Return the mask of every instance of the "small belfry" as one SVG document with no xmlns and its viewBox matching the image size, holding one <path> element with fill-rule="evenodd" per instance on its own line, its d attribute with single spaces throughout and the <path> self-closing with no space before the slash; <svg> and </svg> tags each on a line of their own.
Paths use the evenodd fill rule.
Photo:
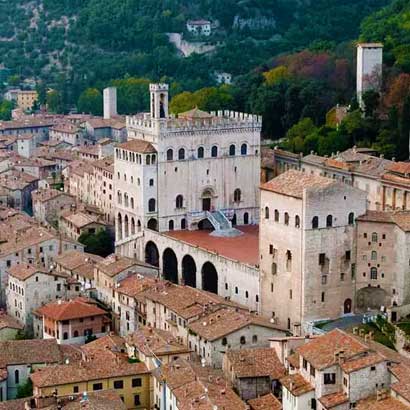
<svg viewBox="0 0 410 410">
<path fill-rule="evenodd" d="M 150 90 L 151 112 L 151 118 L 156 120 L 161 119 L 165 119 L 169 117 L 168 108 L 169 92 L 169 88 L 168 84 L 156 83 L 158 84 L 150 84 Z"/>
</svg>

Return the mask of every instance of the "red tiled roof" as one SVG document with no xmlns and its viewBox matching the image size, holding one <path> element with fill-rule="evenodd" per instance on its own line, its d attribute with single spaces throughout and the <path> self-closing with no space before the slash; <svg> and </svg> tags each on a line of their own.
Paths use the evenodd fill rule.
<svg viewBox="0 0 410 410">
<path fill-rule="evenodd" d="M 327 410 L 345 403 L 349 401 L 349 400 L 346 394 L 342 392 L 337 392 L 335 393 L 329 394 L 321 397 L 319 399 L 320 402 Z"/>
<path fill-rule="evenodd" d="M 254 349 L 249 349 L 231 350 L 226 353 L 227 360 L 229 360 L 232 370 L 237 378 L 271 377 L 271 379 L 279 379 L 286 374 L 285 368 L 279 360 L 276 353 L 275 349 L 269 348 L 256 348 Z"/>
<path fill-rule="evenodd" d="M 269 393 L 269 394 L 253 399 L 252 399 L 248 401 L 248 405 L 249 405 L 251 410 L 280 410 L 282 409 L 282 405 L 281 403 L 273 394 Z"/>
<path fill-rule="evenodd" d="M 343 351 L 345 360 L 369 350 L 367 346 L 352 336 L 339 329 L 336 329 L 297 348 L 297 352 L 305 359 L 316 369 L 324 369 L 335 364 L 338 360 L 334 354 Z"/>
<path fill-rule="evenodd" d="M 308 174 L 300 171 L 290 170 L 261 185 L 260 189 L 302 199 L 304 190 L 310 188 L 318 189 L 327 187 L 336 184 L 341 184 L 341 183 L 329 178 Z"/>
<path fill-rule="evenodd" d="M 308 382 L 298 373 L 290 375 L 285 377 L 280 380 L 283 386 L 288 390 L 295 396 L 300 396 L 312 391 L 314 391 L 314 387 Z"/>
<path fill-rule="evenodd" d="M 157 152 L 153 145 L 149 142 L 142 140 L 136 139 L 132 139 L 128 141 L 117 145 L 117 147 L 122 149 L 146 154 L 147 153 L 155 153 Z"/>
<path fill-rule="evenodd" d="M 68 301 L 59 301 L 47 304 L 36 310 L 39 314 L 56 321 L 76 319 L 95 316 L 105 315 L 107 313 L 98 307 L 90 303 L 87 303 L 83 298 L 78 298 Z"/>
<path fill-rule="evenodd" d="M 409 410 L 410 407 L 399 401 L 391 397 L 385 399 L 379 400 L 375 397 L 371 397 L 366 399 L 358 401 L 356 404 L 356 410 Z"/>
</svg>

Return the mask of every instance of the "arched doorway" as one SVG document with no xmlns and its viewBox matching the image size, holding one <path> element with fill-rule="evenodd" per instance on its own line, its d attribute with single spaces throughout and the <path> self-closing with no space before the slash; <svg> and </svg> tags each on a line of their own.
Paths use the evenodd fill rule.
<svg viewBox="0 0 410 410">
<path fill-rule="evenodd" d="M 387 297 L 387 293 L 384 289 L 375 287 L 366 287 L 361 289 L 357 292 L 356 303 L 357 310 L 361 311 L 365 311 L 371 309 L 378 310 L 382 306 L 386 306 L 389 302 Z"/>
<path fill-rule="evenodd" d="M 212 225 L 208 219 L 202 219 L 198 224 L 198 229 L 201 230 L 208 230 L 213 231 L 214 229 L 213 225 Z"/>
<path fill-rule="evenodd" d="M 350 314 L 352 310 L 352 300 L 349 298 L 344 301 L 344 314 Z"/>
<path fill-rule="evenodd" d="M 178 284 L 178 265 L 177 258 L 173 250 L 169 248 L 166 248 L 163 254 L 163 275 L 164 279 L 165 279 L 176 284 Z"/>
<path fill-rule="evenodd" d="M 182 275 L 184 282 L 185 285 L 196 288 L 196 274 L 197 270 L 195 262 L 193 258 L 189 255 L 185 255 L 182 261 Z"/>
<path fill-rule="evenodd" d="M 145 262 L 154 266 L 159 267 L 159 252 L 157 247 L 155 243 L 151 241 L 148 241 L 145 247 Z"/>
<path fill-rule="evenodd" d="M 147 226 L 148 228 L 152 230 L 157 231 L 158 229 L 158 223 L 156 219 L 154 218 L 152 218 L 148 221 Z"/>
<path fill-rule="evenodd" d="M 232 226 L 236 226 L 237 224 L 237 217 L 236 212 L 233 216 L 232 221 L 231 219 Z"/>
<path fill-rule="evenodd" d="M 213 264 L 209 262 L 206 262 L 202 267 L 202 289 L 213 293 L 218 294 L 218 274 Z"/>
<path fill-rule="evenodd" d="M 250 224 L 249 223 L 249 214 L 250 213 L 246 212 L 244 214 L 244 225 Z"/>
</svg>

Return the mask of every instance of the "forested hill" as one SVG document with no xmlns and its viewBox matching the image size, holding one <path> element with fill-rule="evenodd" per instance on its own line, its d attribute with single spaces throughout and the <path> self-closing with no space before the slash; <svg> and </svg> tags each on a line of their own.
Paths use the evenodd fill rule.
<svg viewBox="0 0 410 410">
<path fill-rule="evenodd" d="M 334 45 L 357 37 L 362 19 L 387 4 L 388 0 L 283 0 L 9 0 L 0 0 L 0 53 L 3 64 L 19 76 L 41 78 L 48 85 L 59 88 L 66 102 L 75 103 L 83 90 L 91 86 L 101 87 L 111 80 L 127 76 L 148 78 L 152 80 L 164 79 L 174 84 L 176 90 L 194 90 L 215 83 L 212 74 L 215 70 L 231 72 L 234 76 L 246 73 L 278 54 L 303 48 L 313 44 L 320 45 L 324 41 Z M 165 32 L 184 32 L 187 19 L 208 18 L 218 26 L 208 41 L 222 45 L 212 55 L 181 58 L 169 42 Z"/>
</svg>

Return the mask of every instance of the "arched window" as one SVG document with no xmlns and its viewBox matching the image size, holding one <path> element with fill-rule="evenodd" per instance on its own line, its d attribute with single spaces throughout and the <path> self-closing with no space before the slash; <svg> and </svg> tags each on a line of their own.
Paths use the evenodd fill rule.
<svg viewBox="0 0 410 410">
<path fill-rule="evenodd" d="M 79 333 L 76 329 L 73 334 L 74 337 L 79 337 Z"/>
<path fill-rule="evenodd" d="M 289 225 L 289 215 L 286 211 L 284 215 L 284 221 L 285 225 Z"/>
<path fill-rule="evenodd" d="M 377 253 L 376 251 L 372 251 L 371 254 L 371 260 L 377 260 Z"/>
<path fill-rule="evenodd" d="M 332 215 L 328 215 L 326 219 L 326 227 L 332 227 L 333 225 L 333 219 Z"/>
<path fill-rule="evenodd" d="M 269 219 L 269 207 L 266 206 L 265 209 L 265 219 Z"/>
<path fill-rule="evenodd" d="M 223 337 L 222 341 L 222 345 L 225 346 L 227 345 L 227 338 L 225 337 Z"/>
<path fill-rule="evenodd" d="M 377 233 L 373 232 L 372 235 L 372 242 L 376 242 L 378 241 L 378 237 Z"/>
<path fill-rule="evenodd" d="M 183 208 L 183 197 L 182 195 L 178 195 L 176 198 L 176 208 L 179 209 Z"/>
<path fill-rule="evenodd" d="M 204 149 L 203 147 L 199 147 L 197 151 L 197 156 L 199 159 L 204 158 Z"/>
<path fill-rule="evenodd" d="M 349 212 L 348 219 L 348 224 L 350 225 L 354 225 L 354 214 L 352 211 L 350 214 Z"/>
<path fill-rule="evenodd" d="M 185 158 L 185 150 L 184 148 L 180 148 L 178 152 L 178 159 L 180 160 L 184 160 Z"/>
<path fill-rule="evenodd" d="M 156 208 L 156 200 L 153 198 L 151 198 L 148 203 L 148 211 L 151 212 L 155 212 Z"/>
<path fill-rule="evenodd" d="M 14 374 L 15 384 L 19 384 L 19 370 L 15 370 Z"/>
<path fill-rule="evenodd" d="M 152 177 L 149 181 L 149 186 L 154 186 L 154 180 Z"/>
<path fill-rule="evenodd" d="M 211 157 L 217 157 L 218 155 L 218 147 L 216 146 L 212 146 L 211 151 Z"/>
<path fill-rule="evenodd" d="M 370 273 L 370 278 L 373 280 L 377 280 L 377 269 L 376 267 L 372 267 Z"/>
<path fill-rule="evenodd" d="M 241 190 L 239 189 L 235 189 L 234 194 L 234 202 L 240 202 L 241 200 Z"/>
<path fill-rule="evenodd" d="M 151 157 L 152 156 L 148 155 L 146 157 L 146 165 L 150 165 L 151 163 Z"/>
<path fill-rule="evenodd" d="M 276 275 L 277 273 L 277 264 L 274 262 L 273 261 L 271 268 L 272 275 Z"/>
<path fill-rule="evenodd" d="M 139 219 L 137 222 L 137 231 L 140 232 L 141 230 L 141 222 Z"/>
<path fill-rule="evenodd" d="M 245 143 L 241 145 L 241 155 L 247 155 L 247 143 L 246 145 Z"/>
<path fill-rule="evenodd" d="M 255 344 L 257 343 L 258 339 L 257 335 L 253 335 L 252 338 L 252 343 Z"/>
<path fill-rule="evenodd" d="M 151 162 L 153 166 L 156 162 L 156 155 L 152 155 L 151 158 Z"/>
<path fill-rule="evenodd" d="M 233 145 L 230 145 L 229 150 L 229 155 L 231 156 L 235 156 L 236 152 L 235 153 L 236 149 L 235 145 L 231 144 Z"/>
<path fill-rule="evenodd" d="M 127 193 L 125 193 L 124 196 L 124 203 L 125 207 L 128 207 L 129 203 L 128 198 L 129 198 Z"/>
<path fill-rule="evenodd" d="M 173 159 L 173 151 L 172 149 L 168 149 L 167 152 L 167 159 L 168 161 L 172 161 Z"/>
<path fill-rule="evenodd" d="M 69 333 L 65 332 L 63 334 L 63 339 L 66 340 L 68 339 L 68 334 Z"/>
<path fill-rule="evenodd" d="M 241 336 L 240 339 L 240 344 L 242 344 L 242 345 L 246 344 L 246 340 L 245 336 Z"/>
<path fill-rule="evenodd" d="M 295 226 L 296 228 L 300 228 L 300 218 L 297 214 L 295 217 Z"/>
<path fill-rule="evenodd" d="M 120 191 L 118 191 L 117 194 L 117 200 L 118 204 L 122 204 L 122 195 Z"/>
<path fill-rule="evenodd" d="M 319 220 L 318 216 L 314 216 L 312 219 L 312 229 L 317 229 L 319 226 Z"/>
<path fill-rule="evenodd" d="M 174 229 L 174 222 L 175 221 L 171 220 L 169 222 L 169 231 L 173 231 Z"/>
<path fill-rule="evenodd" d="M 181 221 L 181 230 L 187 229 L 186 228 L 186 220 L 184 217 Z"/>
<path fill-rule="evenodd" d="M 279 222 L 279 211 L 276 209 L 274 212 L 274 218 L 275 222 Z"/>
</svg>

